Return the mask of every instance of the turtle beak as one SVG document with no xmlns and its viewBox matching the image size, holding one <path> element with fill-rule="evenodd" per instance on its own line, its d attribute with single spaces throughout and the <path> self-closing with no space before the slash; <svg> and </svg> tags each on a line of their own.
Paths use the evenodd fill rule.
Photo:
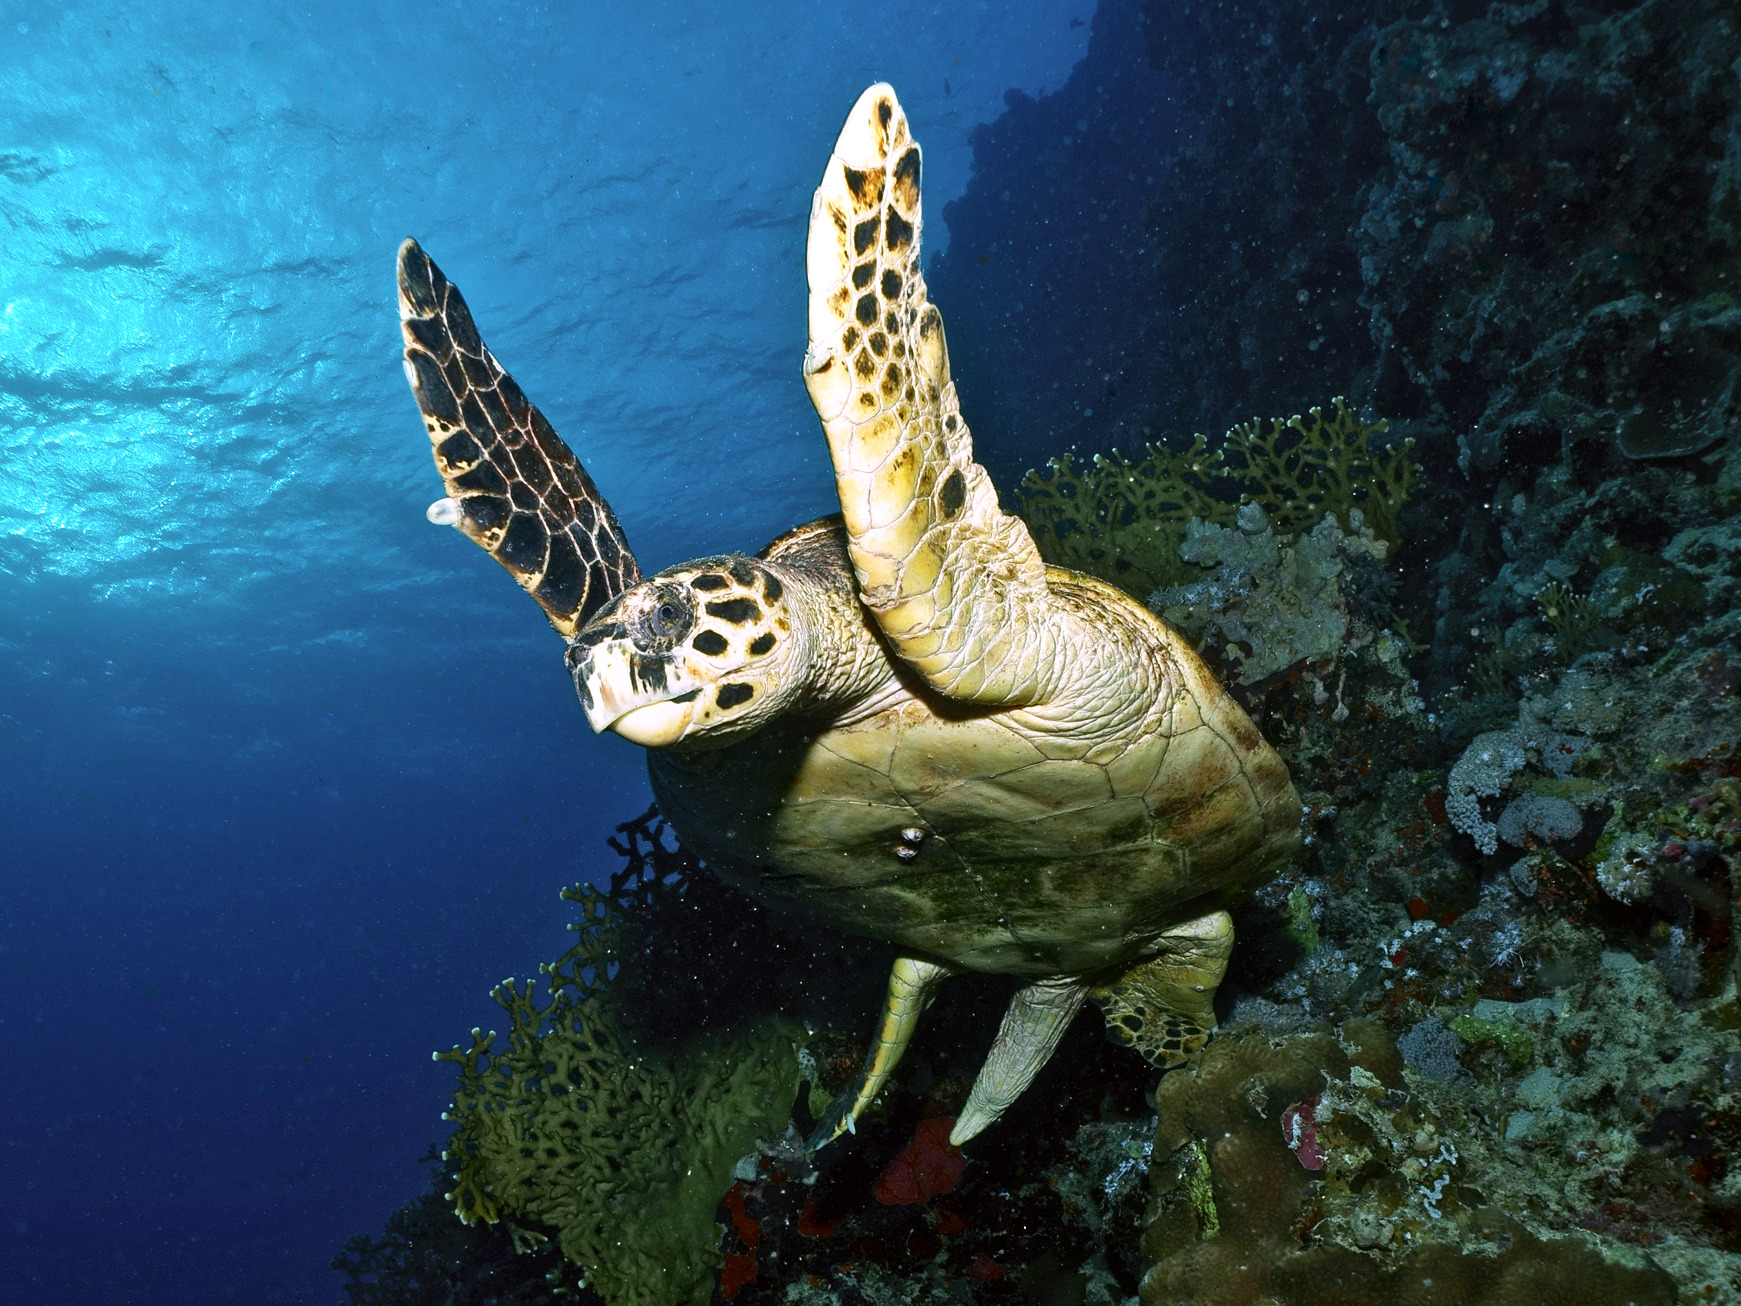
<svg viewBox="0 0 1741 1306">
<path fill-rule="evenodd" d="M 571 664 L 577 691 L 590 727 L 598 734 L 610 729 L 631 742 L 647 747 L 665 747 L 681 739 L 691 723 L 698 692 L 672 694 L 672 678 L 682 678 L 682 673 L 666 656 L 640 653 L 629 640 L 610 640 L 584 650 Z"/>
</svg>

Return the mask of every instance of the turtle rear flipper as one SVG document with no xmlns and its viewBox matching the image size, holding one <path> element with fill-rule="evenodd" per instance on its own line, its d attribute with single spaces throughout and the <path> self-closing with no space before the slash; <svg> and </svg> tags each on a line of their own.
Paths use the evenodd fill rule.
<svg viewBox="0 0 1741 1306">
<path fill-rule="evenodd" d="M 1090 992 L 1090 997 L 1102 1009 L 1109 1039 L 1135 1049 L 1150 1064 L 1161 1069 L 1174 1068 L 1206 1044 L 1217 1023 L 1213 1008 L 1213 996 L 1224 974 L 1235 938 L 1231 918 L 1224 910 L 1185 923 L 1162 937 L 1163 952 L 1135 965 Z"/>
<path fill-rule="evenodd" d="M 448 494 L 429 508 L 430 521 L 456 527 L 491 554 L 531 594 L 560 633 L 572 637 L 596 610 L 642 578 L 616 517 L 575 456 L 481 341 L 463 297 L 413 239 L 404 241 L 398 255 L 398 282 L 406 374 L 423 417 Z"/>
</svg>

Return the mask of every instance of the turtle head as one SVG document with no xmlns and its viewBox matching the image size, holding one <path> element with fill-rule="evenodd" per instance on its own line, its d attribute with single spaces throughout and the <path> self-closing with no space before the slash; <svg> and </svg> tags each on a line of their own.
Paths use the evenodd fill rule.
<svg viewBox="0 0 1741 1306">
<path fill-rule="evenodd" d="M 752 732 L 785 710 L 800 693 L 809 663 L 807 639 L 792 607 L 788 586 L 769 564 L 739 556 L 706 559 L 669 569 L 629 589 L 597 613 L 569 642 L 567 662 L 588 720 L 595 732 L 610 730 L 645 747 L 726 745 Z"/>
</svg>

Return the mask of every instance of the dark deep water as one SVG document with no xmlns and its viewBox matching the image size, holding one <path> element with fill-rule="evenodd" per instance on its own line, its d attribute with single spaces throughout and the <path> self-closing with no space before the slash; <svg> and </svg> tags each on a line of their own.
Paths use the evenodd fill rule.
<svg viewBox="0 0 1741 1306">
<path fill-rule="evenodd" d="M 832 506 L 827 454 L 801 383 L 804 217 L 843 112 L 871 79 L 894 83 L 926 151 L 927 272 L 981 460 L 1013 509 L 1027 468 L 1299 411 L 1343 394 L 1419 466 L 1384 550 L 1345 516 L 1325 534 L 1270 513 L 1276 555 L 1167 556 L 1151 603 L 1199 646 L 1290 763 L 1314 839 L 1304 861 L 1247 905 L 1207 1060 L 1153 1088 L 1087 1016 L 1015 1113 L 973 1147 L 961 1189 L 909 1206 L 865 1197 L 978 1056 L 1004 997 L 989 982 L 940 1004 L 886 1118 L 807 1186 L 739 1183 L 732 1301 L 1168 1302 L 1201 1299 L 1527 1301 L 1552 1282 L 1587 1301 L 1741 1301 L 1741 1010 L 1733 920 L 1741 856 L 1741 25 L 1721 0 L 1504 4 L 1087 1 L 831 12 L 330 7 L 278 18 L 181 8 L 1 12 L 0 658 L 0 1019 L 10 1037 L 0 1300 L 38 1303 L 338 1300 L 333 1253 L 421 1192 L 454 1072 L 428 1055 L 504 1018 L 487 990 L 569 946 L 558 887 L 618 869 L 604 838 L 648 803 L 640 751 L 584 729 L 554 636 L 487 558 L 421 517 L 440 488 L 400 372 L 389 266 L 399 238 L 414 234 L 466 292 L 486 338 L 608 493 L 647 569 L 761 541 Z M 706 898 L 708 919 L 659 917 L 671 995 L 757 986 L 706 972 L 706 946 L 769 948 L 756 967 L 811 993 L 819 967 Z M 1219 1238 L 1189 1200 L 1194 1137 L 1217 1184 Z M 832 982 L 856 992 L 884 959 L 845 944 Z M 1280 1133 L 1320 1110 L 1325 1168 Z"/>
</svg>

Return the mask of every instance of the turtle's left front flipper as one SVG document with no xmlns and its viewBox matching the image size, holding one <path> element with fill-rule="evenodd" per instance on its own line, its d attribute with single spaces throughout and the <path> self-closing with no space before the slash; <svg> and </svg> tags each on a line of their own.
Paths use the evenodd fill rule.
<svg viewBox="0 0 1741 1306">
<path fill-rule="evenodd" d="M 599 607 L 640 580 L 640 571 L 616 517 L 570 449 L 482 343 L 461 293 L 412 239 L 404 241 L 398 255 L 398 283 L 406 375 L 423 417 L 448 494 L 429 508 L 430 521 L 456 527 L 493 556 L 539 604 L 558 631 L 571 637 Z"/>
</svg>

